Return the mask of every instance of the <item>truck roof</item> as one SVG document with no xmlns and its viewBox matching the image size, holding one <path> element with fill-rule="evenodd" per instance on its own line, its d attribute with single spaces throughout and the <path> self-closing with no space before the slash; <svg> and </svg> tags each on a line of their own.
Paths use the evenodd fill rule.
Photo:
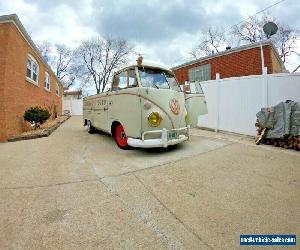
<svg viewBox="0 0 300 250">
<path fill-rule="evenodd" d="M 129 68 L 138 67 L 153 68 L 157 69 L 161 69 L 165 71 L 167 71 L 173 75 L 173 72 L 169 69 L 163 66 L 157 64 L 149 63 L 142 63 L 141 65 L 135 64 L 131 64 L 126 66 L 119 70 L 115 72 L 115 74 L 120 72 Z"/>
</svg>

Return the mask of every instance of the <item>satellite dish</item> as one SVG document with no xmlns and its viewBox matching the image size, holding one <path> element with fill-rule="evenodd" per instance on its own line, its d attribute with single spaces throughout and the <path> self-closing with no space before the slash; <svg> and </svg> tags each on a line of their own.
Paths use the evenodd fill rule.
<svg viewBox="0 0 300 250">
<path fill-rule="evenodd" d="M 273 35 L 276 34 L 276 33 L 278 29 L 277 25 L 273 22 L 269 22 L 267 23 L 263 26 L 263 30 L 267 37 L 268 38 L 269 38 Z"/>
</svg>

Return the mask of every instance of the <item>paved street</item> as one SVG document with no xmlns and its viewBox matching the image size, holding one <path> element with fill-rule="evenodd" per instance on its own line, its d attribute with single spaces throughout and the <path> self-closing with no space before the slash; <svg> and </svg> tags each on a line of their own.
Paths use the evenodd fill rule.
<svg viewBox="0 0 300 250">
<path fill-rule="evenodd" d="M 212 133 L 195 130 L 190 142 L 166 149 L 134 149 L 127 151 L 120 150 L 110 136 L 100 133 L 89 135 L 83 127 L 81 117 L 72 117 L 49 137 L 33 140 L 8 143 L 0 143 L 0 249 L 239 249 L 239 234 L 297 234 L 299 243 L 300 227 L 300 153 L 287 150 L 279 150 L 266 146 L 255 146 L 250 141 L 228 136 L 218 138 Z"/>
</svg>

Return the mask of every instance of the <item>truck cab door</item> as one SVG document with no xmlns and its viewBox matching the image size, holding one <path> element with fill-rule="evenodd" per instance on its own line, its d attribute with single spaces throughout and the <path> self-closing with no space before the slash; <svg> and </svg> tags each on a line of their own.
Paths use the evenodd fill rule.
<svg viewBox="0 0 300 250">
<path fill-rule="evenodd" d="M 135 73 L 135 69 L 127 69 L 114 75 L 110 94 L 108 100 L 108 119 L 111 125 L 114 121 L 120 122 L 124 128 L 125 132 L 128 137 L 134 137 L 136 138 L 140 136 L 141 126 L 141 104 L 139 94 L 139 90 Z"/>
<path fill-rule="evenodd" d="M 99 129 L 103 131 L 107 131 L 108 127 L 108 100 L 107 93 L 102 93 L 100 97 L 95 100 L 95 104 L 94 111 L 95 115 L 94 120 L 94 126 Z"/>
<path fill-rule="evenodd" d="M 204 115 L 208 113 L 206 100 L 200 83 L 190 83 L 188 87 L 189 87 L 185 94 L 185 100 L 187 112 L 187 124 L 191 126 L 192 127 L 196 127 L 198 123 L 198 118 L 200 115 Z"/>
</svg>

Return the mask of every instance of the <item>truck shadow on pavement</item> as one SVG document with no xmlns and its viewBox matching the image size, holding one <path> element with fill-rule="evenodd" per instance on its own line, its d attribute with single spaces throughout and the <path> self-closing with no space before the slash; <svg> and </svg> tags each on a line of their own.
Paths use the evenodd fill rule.
<svg viewBox="0 0 300 250">
<path fill-rule="evenodd" d="M 190 140 L 179 144 L 170 146 L 166 148 L 131 148 L 128 150 L 123 150 L 118 147 L 113 137 L 105 133 L 98 131 L 91 135 L 86 133 L 86 137 L 84 158 L 96 169 L 100 176 L 114 175 L 162 165 L 169 163 L 174 162 L 212 151 L 230 144 L 230 142 L 202 137 L 200 136 L 192 136 Z"/>
<path fill-rule="evenodd" d="M 188 143 L 189 142 L 185 142 L 175 145 L 171 145 L 166 148 L 161 147 L 155 148 L 145 148 L 131 147 L 126 151 L 138 151 L 142 153 L 149 154 L 155 154 L 159 153 L 162 154 L 175 151 L 178 150 L 184 149 L 186 147 L 186 143 Z M 110 139 L 112 143 L 115 143 L 115 139 L 110 135 L 102 131 L 98 130 L 97 130 L 93 133 L 100 136 L 106 140 L 109 141 Z M 123 150 L 121 149 L 117 148 L 120 150 Z"/>
</svg>

